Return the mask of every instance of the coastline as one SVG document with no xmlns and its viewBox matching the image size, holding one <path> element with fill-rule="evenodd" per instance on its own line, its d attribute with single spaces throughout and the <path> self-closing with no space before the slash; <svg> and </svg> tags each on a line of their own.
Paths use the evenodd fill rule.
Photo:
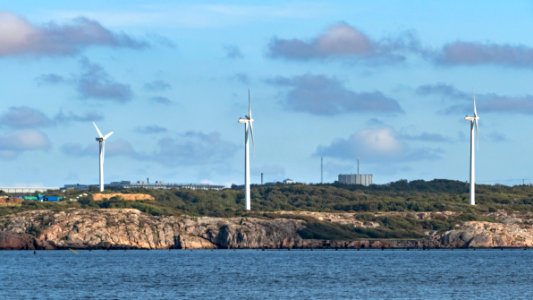
<svg viewBox="0 0 533 300">
<path fill-rule="evenodd" d="M 428 231 L 425 236 L 413 238 L 341 238 L 334 239 L 309 237 L 309 229 L 319 223 L 329 230 L 340 224 L 345 228 L 351 226 L 355 228 L 376 228 L 376 224 L 358 221 L 356 213 L 280 212 L 268 212 L 268 217 L 255 216 L 235 217 L 151 216 L 134 209 L 70 209 L 65 211 L 35 210 L 0 217 L 0 249 L 8 250 L 69 249 L 105 250 L 118 249 L 256 249 L 260 250 L 281 249 L 347 249 L 352 250 L 379 249 L 404 249 L 415 250 L 438 249 L 525 249 L 533 248 L 533 226 L 529 221 L 529 215 L 524 216 L 509 214 L 502 212 L 494 216 L 495 222 L 479 221 L 467 221 L 455 225 L 453 229 L 444 231 Z M 414 214 L 421 218 L 441 217 L 452 213 L 403 213 L 407 217 Z"/>
</svg>

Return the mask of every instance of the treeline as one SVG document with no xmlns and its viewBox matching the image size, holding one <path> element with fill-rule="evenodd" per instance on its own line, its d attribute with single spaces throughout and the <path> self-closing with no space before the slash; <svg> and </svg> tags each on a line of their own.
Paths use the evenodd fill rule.
<svg viewBox="0 0 533 300">
<path fill-rule="evenodd" d="M 533 211 L 533 186 L 518 186 L 512 187 L 497 185 L 477 185 L 477 204 L 474 208 L 468 204 L 468 185 L 464 182 L 448 180 L 437 180 L 427 181 L 419 180 L 411 181 L 401 180 L 385 185 L 374 185 L 367 187 L 358 185 L 320 184 L 313 185 L 295 184 L 252 185 L 251 199 L 253 211 L 290 211 L 297 210 L 320 211 L 374 212 L 381 211 L 458 211 L 470 213 L 491 212 L 500 209 L 519 211 Z M 165 215 L 180 214 L 219 216 L 230 216 L 248 214 L 244 209 L 244 195 L 242 187 L 235 187 L 219 191 L 187 190 L 136 190 L 130 192 L 139 192 L 150 193 L 156 198 L 156 202 L 128 202 L 117 200 L 104 201 L 99 203 L 86 202 L 86 206 L 111 207 L 133 207 L 149 213 Z"/>
</svg>

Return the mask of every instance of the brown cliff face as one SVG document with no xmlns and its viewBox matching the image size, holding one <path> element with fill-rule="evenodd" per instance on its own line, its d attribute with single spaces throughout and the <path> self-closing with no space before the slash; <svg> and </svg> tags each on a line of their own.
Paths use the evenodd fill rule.
<svg viewBox="0 0 533 300">
<path fill-rule="evenodd" d="M 278 216 L 271 214 L 269 218 L 249 217 L 224 218 L 179 216 L 159 217 L 144 214 L 134 209 L 71 209 L 58 212 L 49 210 L 31 211 L 0 217 L 0 249 L 25 249 L 98 248 L 102 249 L 119 248 L 158 249 L 177 248 L 181 249 L 252 248 L 276 249 L 283 248 L 438 248 L 489 247 L 533 247 L 533 225 L 528 217 L 519 217 L 502 213 L 492 216 L 497 222 L 467 222 L 457 225 L 455 229 L 442 233 L 432 232 L 424 239 L 402 240 L 324 240 L 302 239 L 297 231 L 305 227 L 306 221 L 300 218 L 288 217 L 288 212 L 281 212 Z M 350 224 L 356 227 L 374 227 L 380 224 L 363 224 L 355 218 L 355 213 L 329 213 L 291 212 L 292 216 L 299 215 L 333 223 Z M 419 217 L 431 217 L 427 214 Z"/>
<path fill-rule="evenodd" d="M 0 218 L 0 230 L 6 237 L 3 241 L 0 237 L 0 249 L 34 249 L 45 242 L 55 248 L 128 248 L 151 249 L 180 248 L 186 249 L 235 248 L 288 248 L 300 245 L 302 240 L 296 232 L 302 227 L 302 221 L 282 218 L 277 219 L 192 217 L 185 216 L 177 217 L 156 217 L 144 214 L 134 209 L 103 209 L 97 210 L 73 209 L 68 211 L 55 212 L 46 210 L 25 212 Z"/>
</svg>

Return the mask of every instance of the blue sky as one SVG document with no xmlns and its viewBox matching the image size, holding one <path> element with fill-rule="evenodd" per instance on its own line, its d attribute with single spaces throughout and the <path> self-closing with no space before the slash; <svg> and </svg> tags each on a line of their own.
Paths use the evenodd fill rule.
<svg viewBox="0 0 533 300">
<path fill-rule="evenodd" d="M 442 178 L 468 180 L 469 126 L 463 117 L 471 112 L 472 93 L 476 93 L 481 126 L 477 162 L 478 182 L 512 184 L 532 181 L 533 160 L 527 155 L 533 147 L 530 137 L 533 111 L 533 2 L 516 0 L 511 4 L 480 1 L 301 1 L 84 1 L 0 1 L 0 88 L 0 142 L 1 186 L 35 185 L 59 186 L 65 183 L 96 183 L 98 179 L 98 146 L 91 122 L 95 120 L 103 132 L 114 131 L 106 146 L 106 181 L 141 180 L 187 183 L 242 184 L 244 130 L 237 119 L 246 114 L 248 87 L 252 96 L 255 142 L 251 160 L 252 182 L 259 182 L 262 171 L 267 182 L 289 178 L 303 182 L 320 181 L 320 156 L 324 157 L 325 182 L 335 181 L 339 173 L 355 172 L 357 156 L 361 158 L 361 172 L 372 173 L 377 184 L 403 179 L 425 179 Z"/>
</svg>

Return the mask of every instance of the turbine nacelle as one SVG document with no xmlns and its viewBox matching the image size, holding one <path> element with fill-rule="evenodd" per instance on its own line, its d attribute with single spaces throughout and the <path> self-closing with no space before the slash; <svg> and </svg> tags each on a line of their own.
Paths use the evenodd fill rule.
<svg viewBox="0 0 533 300">
<path fill-rule="evenodd" d="M 475 122 L 479 120 L 479 117 L 477 116 L 467 116 L 469 115 L 465 116 L 465 120 L 472 122 Z"/>
<path fill-rule="evenodd" d="M 95 122 L 93 122 L 93 124 L 97 132 L 98 136 L 97 138 L 96 136 L 96 141 L 98 141 L 100 143 L 104 142 L 106 140 L 114 133 L 113 131 L 106 134 L 107 135 L 102 135 L 101 131 L 100 131 Z"/>
<path fill-rule="evenodd" d="M 239 119 L 238 122 L 242 124 L 250 123 L 254 121 L 255 120 L 245 117 L 243 117 Z"/>
</svg>

